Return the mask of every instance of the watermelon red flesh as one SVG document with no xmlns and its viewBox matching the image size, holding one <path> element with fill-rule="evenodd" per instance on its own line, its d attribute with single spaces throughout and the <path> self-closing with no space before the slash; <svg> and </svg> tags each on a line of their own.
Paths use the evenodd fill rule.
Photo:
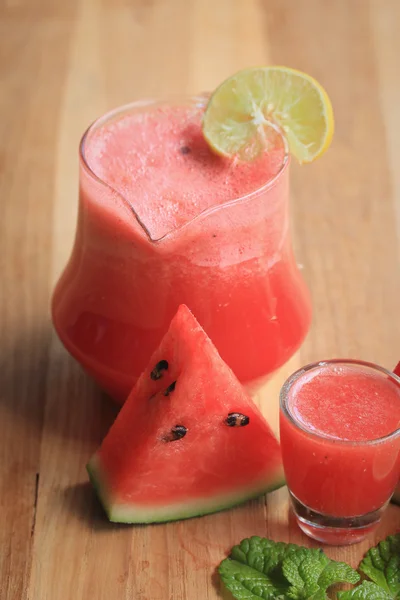
<svg viewBox="0 0 400 600">
<path fill-rule="evenodd" d="M 151 522 L 171 520 L 214 512 L 281 486 L 284 480 L 279 444 L 266 421 L 229 368 L 222 360 L 212 343 L 187 307 L 182 305 L 172 321 L 169 329 L 146 369 L 136 384 L 101 446 L 88 465 L 90 477 L 111 520 L 122 522 Z M 229 413 L 240 413 L 250 418 L 247 426 L 230 427 L 224 422 Z M 164 441 L 175 425 L 183 425 L 187 430 L 186 436 L 174 441 Z M 167 360 L 169 367 L 156 382 L 149 375 L 158 362 Z M 166 396 L 164 391 L 175 380 L 175 389 Z"/>
</svg>

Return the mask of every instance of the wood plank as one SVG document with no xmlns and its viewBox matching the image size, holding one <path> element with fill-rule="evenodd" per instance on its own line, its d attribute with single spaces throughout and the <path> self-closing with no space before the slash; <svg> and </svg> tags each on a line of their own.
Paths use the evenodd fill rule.
<svg viewBox="0 0 400 600">
<path fill-rule="evenodd" d="M 272 62 L 290 64 L 314 75 L 326 86 L 335 108 L 336 122 L 335 137 L 328 154 L 312 166 L 294 167 L 292 171 L 293 216 L 296 245 L 312 294 L 315 311 L 313 327 L 301 353 L 307 361 L 323 357 L 344 356 L 374 361 L 390 367 L 395 361 L 400 329 L 398 321 L 389 319 L 387 315 L 395 315 L 397 299 L 400 292 L 400 276 L 398 268 L 398 241 L 393 212 L 393 201 L 386 136 L 371 20 L 363 2 L 340 1 L 323 6 L 316 0 L 307 2 L 308 11 L 299 3 L 294 7 L 292 2 L 277 0 L 267 5 L 272 15 L 267 24 L 273 50 Z M 391 19 L 390 3 L 379 3 L 379 12 Z M 324 48 L 320 61 L 316 60 L 317 48 Z M 329 27 L 320 27 L 322 21 L 329 22 Z"/>
<path fill-rule="evenodd" d="M 2 232 L 0 239 L 1 282 L 0 305 L 1 320 L 0 417 L 0 598 L 25 598 L 28 587 L 40 470 L 39 462 L 47 368 L 51 330 L 47 309 L 49 282 L 52 198 L 54 179 L 54 157 L 51 150 L 56 143 L 59 104 L 69 33 L 69 25 L 55 19 L 51 24 L 40 22 L 36 26 L 22 16 L 11 20 L 5 19 L 1 25 L 3 80 L 4 93 L 1 100 L 2 114 L 8 116 L 1 122 L 1 165 L 3 174 L 1 187 L 2 209 Z M 60 49 L 58 53 L 47 52 L 59 43 Z"/>
</svg>

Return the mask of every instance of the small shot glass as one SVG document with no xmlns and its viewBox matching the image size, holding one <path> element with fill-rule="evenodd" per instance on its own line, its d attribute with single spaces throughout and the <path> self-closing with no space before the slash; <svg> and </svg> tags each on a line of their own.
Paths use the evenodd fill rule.
<svg viewBox="0 0 400 600">
<path fill-rule="evenodd" d="M 301 530 L 312 538 L 326 544 L 341 545 L 359 542 L 375 528 L 389 502 L 399 479 L 400 469 L 400 418 L 395 426 L 397 405 L 396 394 L 398 394 L 398 413 L 400 417 L 400 379 L 391 372 L 375 364 L 351 360 L 328 360 L 307 365 L 290 376 L 282 387 L 280 395 L 280 436 L 284 469 L 294 515 Z M 382 437 L 374 437 L 372 425 L 370 433 L 367 424 L 373 420 L 376 426 L 374 399 L 377 412 L 390 395 L 391 404 L 385 414 L 392 427 Z M 308 415 L 305 419 L 296 403 L 306 384 L 308 386 L 303 408 Z M 362 432 L 362 439 L 351 440 L 353 426 L 355 418 L 359 419 L 357 433 Z M 340 435 L 336 435 L 334 429 L 343 418 L 343 429 Z M 367 394 L 371 399 L 371 407 L 365 405 Z M 360 405 L 360 416 L 356 414 Z M 321 383 L 321 377 L 328 378 Z M 386 416 L 382 410 L 382 420 Z M 352 402 L 358 403 L 355 408 Z"/>
</svg>

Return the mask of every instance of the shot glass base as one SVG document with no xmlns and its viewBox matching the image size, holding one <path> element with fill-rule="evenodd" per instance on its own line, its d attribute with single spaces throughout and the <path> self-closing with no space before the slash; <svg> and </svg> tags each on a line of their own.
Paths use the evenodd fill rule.
<svg viewBox="0 0 400 600">
<path fill-rule="evenodd" d="M 380 521 L 383 512 L 386 508 L 387 504 L 376 511 L 371 512 L 365 515 L 353 517 L 334 517 L 319 513 L 309 508 L 302 503 L 290 492 L 291 503 L 297 523 L 301 530 L 308 536 L 315 540 L 328 545 L 348 545 L 360 542 L 376 528 Z"/>
</svg>

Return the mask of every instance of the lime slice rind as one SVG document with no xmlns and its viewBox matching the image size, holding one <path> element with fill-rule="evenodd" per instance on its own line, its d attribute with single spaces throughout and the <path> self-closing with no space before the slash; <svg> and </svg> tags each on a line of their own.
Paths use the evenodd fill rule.
<svg viewBox="0 0 400 600">
<path fill-rule="evenodd" d="M 329 146 L 333 133 L 334 124 L 331 103 L 324 89 L 310 76 L 286 67 L 266 67 L 241 71 L 221 84 L 211 96 L 203 118 L 203 134 L 214 151 L 225 156 L 235 155 L 244 160 L 252 160 L 261 152 L 267 150 L 276 137 L 276 127 L 280 128 L 286 137 L 291 153 L 301 162 L 310 162 L 322 154 Z"/>
</svg>

